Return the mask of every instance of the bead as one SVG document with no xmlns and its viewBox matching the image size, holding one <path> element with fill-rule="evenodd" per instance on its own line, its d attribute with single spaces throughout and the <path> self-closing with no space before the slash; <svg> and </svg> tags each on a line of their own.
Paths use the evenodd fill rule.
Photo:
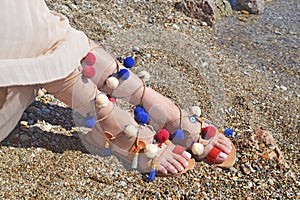
<svg viewBox="0 0 300 200">
<path fill-rule="evenodd" d="M 118 76 L 120 80 L 126 80 L 130 77 L 130 73 L 129 70 L 125 69 L 122 69 L 118 72 Z"/>
<path fill-rule="evenodd" d="M 95 76 L 96 72 L 95 68 L 92 66 L 85 66 L 83 69 L 83 75 L 88 78 L 91 78 Z"/>
<path fill-rule="evenodd" d="M 150 118 L 148 114 L 145 112 L 138 112 L 135 116 L 135 120 L 140 124 L 146 124 L 148 123 Z"/>
<path fill-rule="evenodd" d="M 204 148 L 203 144 L 199 143 L 194 143 L 192 146 L 192 153 L 195 155 L 200 155 L 204 152 Z"/>
<path fill-rule="evenodd" d="M 112 89 L 116 89 L 117 88 L 119 84 L 119 80 L 115 77 L 110 77 L 106 80 L 106 84 L 108 88 Z"/>
<path fill-rule="evenodd" d="M 135 62 L 133 58 L 131 57 L 126 57 L 123 62 L 125 67 L 128 68 L 132 68 L 133 67 Z"/>
<path fill-rule="evenodd" d="M 222 129 L 222 131 L 224 134 L 225 135 L 229 137 L 234 137 L 235 133 L 232 129 Z"/>
<path fill-rule="evenodd" d="M 201 115 L 201 110 L 199 106 L 194 106 L 192 107 L 191 108 L 191 114 L 196 115 L 198 117 L 202 116 Z"/>
<path fill-rule="evenodd" d="M 117 103 L 117 100 L 115 98 L 111 97 L 109 97 L 108 100 L 113 103 Z"/>
<path fill-rule="evenodd" d="M 107 96 L 103 94 L 100 94 L 96 97 L 95 102 L 96 107 L 101 108 L 105 107 L 109 104 L 109 100 Z"/>
<path fill-rule="evenodd" d="M 178 129 L 174 131 L 173 136 L 174 136 L 174 140 L 179 141 L 183 141 L 185 136 L 184 137 L 184 132 L 185 131 Z"/>
<path fill-rule="evenodd" d="M 196 123 L 197 121 L 195 117 L 194 116 L 190 116 L 189 118 L 192 123 Z"/>
<path fill-rule="evenodd" d="M 90 66 L 94 65 L 96 60 L 96 58 L 94 54 L 90 52 L 89 52 L 83 60 L 85 64 L 89 65 Z"/>
<path fill-rule="evenodd" d="M 150 74 L 146 71 L 141 71 L 138 75 L 139 78 L 146 82 L 146 81 L 150 80 Z"/>
<path fill-rule="evenodd" d="M 170 135 L 168 131 L 165 129 L 161 129 L 160 132 L 159 130 L 155 136 L 155 139 L 159 141 L 159 143 L 163 143 L 167 141 L 168 140 Z"/>
<path fill-rule="evenodd" d="M 138 129 L 133 125 L 129 125 L 125 127 L 124 132 L 128 137 L 136 137 L 138 132 Z"/>
<path fill-rule="evenodd" d="M 97 121 L 93 118 L 95 117 L 90 116 L 88 116 L 84 119 L 84 123 L 87 128 L 92 128 L 95 126 L 96 122 Z"/>
<path fill-rule="evenodd" d="M 158 152 L 158 147 L 154 144 L 147 144 L 144 150 L 145 155 L 149 158 L 153 158 L 156 157 L 156 156 Z"/>
</svg>

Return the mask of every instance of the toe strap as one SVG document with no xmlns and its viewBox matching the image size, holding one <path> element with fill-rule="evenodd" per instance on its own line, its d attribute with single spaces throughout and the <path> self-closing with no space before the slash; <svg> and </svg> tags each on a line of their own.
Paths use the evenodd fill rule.
<svg viewBox="0 0 300 200">
<path fill-rule="evenodd" d="M 206 160 L 211 163 L 216 163 L 216 159 L 222 150 L 216 147 L 213 147 L 210 151 L 206 157 Z"/>
<path fill-rule="evenodd" d="M 183 153 L 186 149 L 185 147 L 178 145 L 177 144 L 173 150 L 173 153 L 175 153 L 179 155 L 182 155 Z"/>
</svg>

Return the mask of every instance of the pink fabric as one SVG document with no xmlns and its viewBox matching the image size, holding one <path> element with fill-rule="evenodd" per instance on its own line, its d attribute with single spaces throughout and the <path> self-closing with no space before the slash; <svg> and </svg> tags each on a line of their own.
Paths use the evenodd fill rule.
<svg viewBox="0 0 300 200">
<path fill-rule="evenodd" d="M 67 77 L 74 69 L 80 65 L 80 61 L 90 50 L 88 39 L 85 34 L 70 27 L 68 20 L 63 15 L 50 11 L 43 0 L 2 0 L 0 8 L 0 22 L 1 26 L 0 33 L 0 88 L 4 87 L 8 88 L 8 94 L 0 111 L 0 141 L 6 137 L 13 129 L 19 120 L 23 112 L 34 99 L 36 89 L 38 84 L 47 83 Z"/>
</svg>

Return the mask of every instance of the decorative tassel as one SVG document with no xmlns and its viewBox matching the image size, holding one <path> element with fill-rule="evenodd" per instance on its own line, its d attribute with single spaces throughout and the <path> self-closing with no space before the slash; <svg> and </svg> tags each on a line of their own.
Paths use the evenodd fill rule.
<svg viewBox="0 0 300 200">
<path fill-rule="evenodd" d="M 131 167 L 134 169 L 137 169 L 138 165 L 138 162 L 139 152 L 135 152 L 135 155 L 134 155 Z"/>
<path fill-rule="evenodd" d="M 105 155 L 107 156 L 111 156 L 111 153 L 110 146 L 108 141 L 106 141 L 105 144 Z"/>
<path fill-rule="evenodd" d="M 227 129 L 222 129 L 221 132 L 225 135 L 229 137 L 234 137 L 235 133 L 232 129 L 229 129 L 225 128 Z"/>
<path fill-rule="evenodd" d="M 150 181 L 154 181 L 156 176 L 156 166 L 154 161 L 153 159 L 151 168 L 150 173 L 148 179 Z"/>
</svg>

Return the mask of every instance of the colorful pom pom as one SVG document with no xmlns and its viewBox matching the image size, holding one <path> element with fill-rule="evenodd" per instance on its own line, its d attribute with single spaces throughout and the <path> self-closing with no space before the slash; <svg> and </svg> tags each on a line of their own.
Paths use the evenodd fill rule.
<svg viewBox="0 0 300 200">
<path fill-rule="evenodd" d="M 124 132 L 128 137 L 136 137 L 138 132 L 138 129 L 133 125 L 129 125 L 125 127 Z"/>
<path fill-rule="evenodd" d="M 91 78 L 95 76 L 96 72 L 95 68 L 92 66 L 85 66 L 83 69 L 83 75 L 88 78 Z"/>
<path fill-rule="evenodd" d="M 183 141 L 185 136 L 184 135 L 184 131 L 179 129 L 178 129 L 174 131 L 173 135 L 175 140 L 178 141 Z"/>
<path fill-rule="evenodd" d="M 125 69 L 121 69 L 118 73 L 119 79 L 123 80 L 127 80 L 130 76 L 130 74 L 129 70 Z"/>
<path fill-rule="evenodd" d="M 92 128 L 95 126 L 96 122 L 97 121 L 93 118 L 95 117 L 90 116 L 88 116 L 84 119 L 84 123 L 87 128 Z"/>
<path fill-rule="evenodd" d="M 117 100 L 115 98 L 111 97 L 108 98 L 110 102 L 115 103 L 117 103 Z"/>
<path fill-rule="evenodd" d="M 96 58 L 94 54 L 90 52 L 89 52 L 83 60 L 85 63 L 86 64 L 90 66 L 94 65 L 96 60 Z"/>
<path fill-rule="evenodd" d="M 225 135 L 229 137 L 234 137 L 235 133 L 232 129 L 223 129 L 222 131 L 224 134 Z"/>
<path fill-rule="evenodd" d="M 137 112 L 137 114 L 135 114 L 135 120 L 140 124 L 147 124 L 150 118 L 148 114 L 145 112 Z"/>
<path fill-rule="evenodd" d="M 146 81 L 150 80 L 150 74 L 146 71 L 141 71 L 138 75 L 138 77 L 146 82 Z"/>
<path fill-rule="evenodd" d="M 213 126 L 207 126 L 204 128 L 202 128 L 203 136 L 204 136 L 203 138 L 207 140 L 215 136 L 217 132 L 217 129 Z"/>
<path fill-rule="evenodd" d="M 134 115 L 135 115 L 139 112 L 146 112 L 146 110 L 141 106 L 136 106 L 136 108 L 134 110 Z"/>
<path fill-rule="evenodd" d="M 109 104 L 109 100 L 107 96 L 103 94 L 100 94 L 96 97 L 95 102 L 96 107 L 101 108 L 105 107 Z"/>
<path fill-rule="evenodd" d="M 156 156 L 158 152 L 158 147 L 154 144 L 147 144 L 144 150 L 145 155 L 149 158 L 153 158 L 156 157 Z"/>
<path fill-rule="evenodd" d="M 168 131 L 165 129 L 161 129 L 160 132 L 159 130 L 155 136 L 155 139 L 159 141 L 159 143 L 163 143 L 168 140 L 170 135 Z"/>
<path fill-rule="evenodd" d="M 192 153 L 195 155 L 200 155 L 204 152 L 204 148 L 203 144 L 199 143 L 194 143 L 192 146 Z"/>
<path fill-rule="evenodd" d="M 112 89 L 116 89 L 117 88 L 119 84 L 119 80 L 115 77 L 112 76 L 110 77 L 106 80 L 106 84 L 108 88 Z"/>
<path fill-rule="evenodd" d="M 148 179 L 150 181 L 154 181 L 156 177 L 156 171 L 155 166 L 153 167 L 152 165 Z"/>
<path fill-rule="evenodd" d="M 199 106 L 195 106 L 191 107 L 191 114 L 195 115 L 199 117 L 201 116 L 201 110 Z"/>
<path fill-rule="evenodd" d="M 135 62 L 133 58 L 131 57 L 126 57 L 123 62 L 125 67 L 128 68 L 132 68 L 133 67 Z"/>
</svg>

